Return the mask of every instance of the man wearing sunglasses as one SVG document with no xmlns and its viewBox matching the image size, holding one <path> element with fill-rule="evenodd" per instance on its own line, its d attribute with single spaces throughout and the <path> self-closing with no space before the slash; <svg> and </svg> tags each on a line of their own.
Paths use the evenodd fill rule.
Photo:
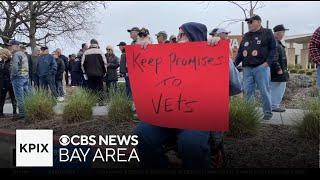
<svg viewBox="0 0 320 180">
<path fill-rule="evenodd" d="M 245 20 L 248 24 L 249 33 L 248 31 L 243 38 L 235 60 L 236 65 L 239 65 L 242 61 L 243 71 L 243 81 L 244 91 L 245 97 L 249 100 L 253 100 L 255 96 L 255 90 L 256 84 L 260 92 L 262 99 L 263 109 L 264 115 L 263 120 L 270 120 L 272 117 L 271 92 L 270 85 L 270 67 L 273 63 L 276 50 L 276 42 L 272 32 L 270 29 L 263 28 L 261 24 L 261 19 L 259 15 L 255 15 Z"/>
</svg>

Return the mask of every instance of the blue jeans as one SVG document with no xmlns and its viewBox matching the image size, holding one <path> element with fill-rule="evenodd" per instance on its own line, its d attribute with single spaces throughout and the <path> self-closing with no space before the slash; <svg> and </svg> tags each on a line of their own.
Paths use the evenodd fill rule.
<svg viewBox="0 0 320 180">
<path fill-rule="evenodd" d="M 32 82 L 30 83 L 33 83 L 33 86 L 39 88 L 39 76 L 37 74 L 33 74 L 32 77 Z"/>
<path fill-rule="evenodd" d="M 317 67 L 317 86 L 320 91 L 320 64 L 318 64 Z"/>
<path fill-rule="evenodd" d="M 125 78 L 126 89 L 126 93 L 128 97 L 132 99 L 132 95 L 131 90 L 129 78 L 127 75 Z"/>
<path fill-rule="evenodd" d="M 63 97 L 64 95 L 63 85 L 62 80 L 58 80 L 56 79 L 55 81 L 56 89 L 58 97 Z"/>
<path fill-rule="evenodd" d="M 286 86 L 286 82 L 271 82 L 271 95 L 272 105 L 272 109 L 275 109 L 280 108 L 280 105 L 285 92 Z"/>
<path fill-rule="evenodd" d="M 182 159 L 184 168 L 191 169 L 205 168 L 209 168 L 210 162 L 210 147 L 209 142 L 210 132 L 200 131 L 185 130 L 166 128 L 160 127 L 145 123 L 140 122 L 134 132 L 134 134 L 138 135 L 139 144 L 138 145 L 138 151 L 141 164 L 144 168 L 168 168 L 168 161 L 165 155 L 163 147 L 164 143 L 171 139 L 177 139 L 178 151 L 179 156 Z"/>
<path fill-rule="evenodd" d="M 113 81 L 107 80 L 106 83 L 107 88 L 107 92 L 109 92 L 110 88 L 114 88 L 115 91 L 117 91 L 117 83 L 118 81 L 117 80 Z"/>
<path fill-rule="evenodd" d="M 256 84 L 258 88 L 259 88 L 262 99 L 263 109 L 264 114 L 267 115 L 272 115 L 271 95 L 270 80 L 270 67 L 265 67 L 262 63 L 262 65 L 255 67 L 244 67 L 243 72 L 243 78 L 244 94 L 247 100 L 252 101 L 254 100 Z"/>
<path fill-rule="evenodd" d="M 25 117 L 25 113 L 24 100 L 26 96 L 31 90 L 30 84 L 29 81 L 29 77 L 17 77 L 12 79 L 12 84 L 14 92 L 15 97 L 18 105 L 19 112 L 19 116 L 24 117 Z"/>
<path fill-rule="evenodd" d="M 48 85 L 49 87 L 51 92 L 54 97 L 58 97 L 57 90 L 56 92 L 55 76 L 44 76 L 39 78 L 40 87 L 44 89 L 48 90 Z"/>
</svg>

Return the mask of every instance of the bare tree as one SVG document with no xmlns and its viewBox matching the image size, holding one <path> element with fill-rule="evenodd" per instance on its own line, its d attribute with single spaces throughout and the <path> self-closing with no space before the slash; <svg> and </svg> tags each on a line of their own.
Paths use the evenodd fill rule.
<svg viewBox="0 0 320 180">
<path fill-rule="evenodd" d="M 0 36 L 4 43 L 6 43 L 17 33 L 16 30 L 23 22 L 18 18 L 23 12 L 27 10 L 26 8 L 22 8 L 20 7 L 20 3 L 16 1 L 0 1 Z"/>
<path fill-rule="evenodd" d="M 39 44 L 47 44 L 48 42 L 56 40 L 57 37 L 62 36 L 71 39 L 76 39 L 81 37 L 77 36 L 83 32 L 89 34 L 95 32 L 93 26 L 97 21 L 94 15 L 99 5 L 106 7 L 107 3 L 96 1 L 16 1 L 18 11 L 14 9 L 8 10 L 16 19 L 12 28 L 14 29 L 17 34 L 23 35 L 29 39 L 31 48 L 32 49 Z M 8 4 L 9 0 L 4 2 Z M 6 17 L 9 17 L 7 13 Z M 8 29 L 5 26 L 4 29 Z"/>
<path fill-rule="evenodd" d="M 245 19 L 253 16 L 257 10 L 262 8 L 266 6 L 265 5 L 262 1 L 227 1 L 227 2 L 232 4 L 239 8 L 242 12 L 242 14 L 241 18 L 231 18 L 221 22 L 218 26 L 222 25 L 223 24 L 227 23 L 227 27 L 228 26 L 232 24 L 244 21 Z M 206 2 L 208 3 L 206 8 L 208 8 L 211 2 Z"/>
</svg>

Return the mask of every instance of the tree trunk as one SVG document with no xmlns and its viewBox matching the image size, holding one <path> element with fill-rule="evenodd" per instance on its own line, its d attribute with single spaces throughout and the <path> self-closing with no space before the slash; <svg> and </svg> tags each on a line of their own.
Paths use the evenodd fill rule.
<svg viewBox="0 0 320 180">
<path fill-rule="evenodd" d="M 28 4 L 29 2 L 30 18 L 31 16 L 30 20 L 29 37 L 30 45 L 32 53 L 33 52 L 35 47 L 36 47 L 36 19 L 35 8 L 33 2 L 34 1 L 29 1 Z"/>
<path fill-rule="evenodd" d="M 250 18 L 253 17 L 254 13 L 254 9 L 252 5 L 252 1 L 250 1 L 250 13 L 249 11 L 250 15 Z"/>
</svg>

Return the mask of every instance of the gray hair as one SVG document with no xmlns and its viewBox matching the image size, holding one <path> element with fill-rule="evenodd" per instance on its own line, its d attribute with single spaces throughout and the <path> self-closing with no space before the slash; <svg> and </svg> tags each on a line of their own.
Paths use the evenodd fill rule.
<svg viewBox="0 0 320 180">
<path fill-rule="evenodd" d="M 98 46 L 98 41 L 95 39 L 91 39 L 90 44 L 97 44 Z"/>
</svg>

